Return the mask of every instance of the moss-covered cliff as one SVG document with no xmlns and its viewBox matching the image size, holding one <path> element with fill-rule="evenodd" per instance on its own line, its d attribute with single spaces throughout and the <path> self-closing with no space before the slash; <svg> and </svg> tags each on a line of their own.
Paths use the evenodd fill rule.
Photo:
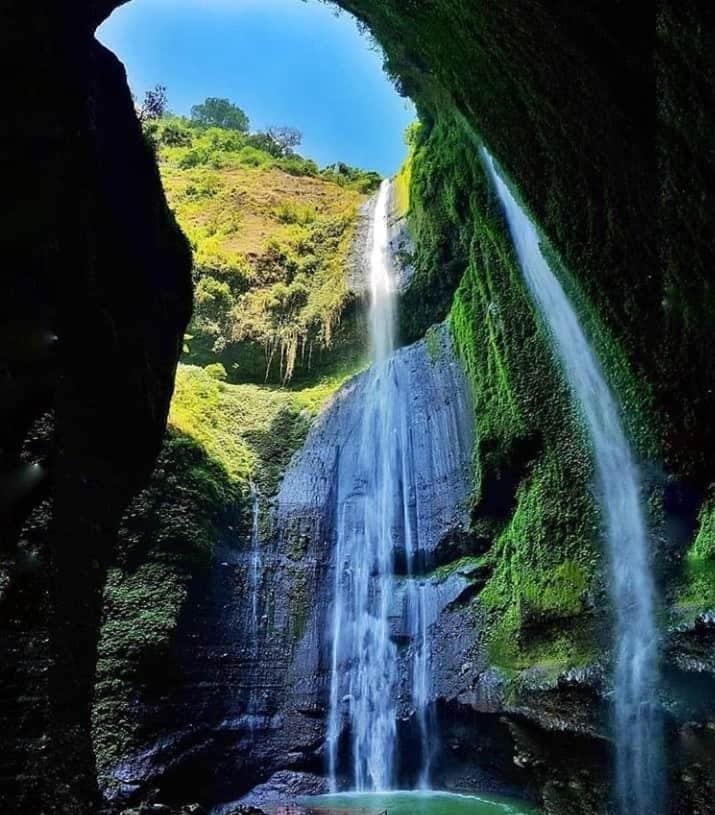
<svg viewBox="0 0 715 815">
<path fill-rule="evenodd" d="M 112 769 L 161 734 L 164 738 L 187 723 L 160 721 L 151 713 L 184 682 L 177 653 L 179 631 L 183 618 L 194 613 L 190 600 L 191 587 L 205 580 L 213 563 L 218 544 L 241 553 L 251 546 L 252 496 L 260 495 L 261 511 L 266 511 L 294 451 L 300 446 L 315 414 L 343 380 L 324 378 L 311 387 L 291 390 L 246 384 L 232 385 L 214 377 L 211 367 L 179 366 L 169 420 L 169 431 L 148 487 L 131 504 L 120 528 L 118 553 L 108 577 L 104 601 L 104 620 L 100 642 L 94 713 L 94 743 L 100 770 Z"/>
<path fill-rule="evenodd" d="M 411 158 L 410 219 L 415 243 L 415 276 L 401 306 L 403 332 L 410 337 L 431 314 L 424 304 L 446 303 L 448 318 L 472 388 L 477 432 L 473 518 L 474 554 L 491 574 L 480 596 L 493 614 L 491 641 L 494 663 L 508 669 L 539 664 L 552 670 L 593 658 L 595 642 L 593 580 L 598 562 L 597 523 L 589 491 L 590 465 L 579 425 L 553 359 L 545 331 L 534 312 L 497 209 L 491 203 L 486 179 L 471 133 L 460 119 L 443 116 L 438 122 L 423 124 Z"/>
<path fill-rule="evenodd" d="M 659 3 L 655 12 L 655 37 L 641 10 L 618 5 L 574 8 L 516 3 L 467 13 L 457 2 L 431 3 L 407 18 L 388 2 L 355 2 L 350 6 L 365 19 L 387 50 L 388 68 L 416 100 L 429 130 L 445 130 L 453 115 L 471 131 L 461 136 L 464 146 L 472 135 L 484 140 L 517 185 L 521 195 L 576 284 L 571 290 L 625 410 L 631 436 L 643 458 L 661 463 L 672 476 L 663 488 L 660 515 L 652 520 L 680 533 L 660 550 L 659 566 L 672 583 L 693 574 L 693 563 L 713 563 L 702 551 L 708 533 L 706 500 L 713 478 L 713 407 L 715 374 L 712 357 L 712 255 L 703 237 L 711 221 L 700 203 L 707 200 L 712 170 L 709 147 L 713 112 L 713 71 L 703 60 L 713 36 L 712 14 L 699 3 Z M 432 288 L 440 317 L 450 306 L 440 267 L 455 284 L 469 260 L 469 224 L 452 216 L 440 238 L 428 239 L 425 276 L 439 276 Z M 419 223 L 419 199 L 447 193 L 436 207 L 445 213 L 466 209 L 470 186 L 461 173 L 448 166 L 451 145 L 442 140 L 434 152 L 457 183 L 421 189 L 412 218 Z M 426 299 L 419 293 L 415 298 L 417 323 L 407 327 L 409 336 L 425 328 L 419 305 Z M 700 534 L 692 506 L 703 505 Z M 701 582 L 700 611 L 711 602 Z M 420 31 L 440 32 L 426 43 Z M 696 549 L 684 560 L 689 537 Z"/>
</svg>

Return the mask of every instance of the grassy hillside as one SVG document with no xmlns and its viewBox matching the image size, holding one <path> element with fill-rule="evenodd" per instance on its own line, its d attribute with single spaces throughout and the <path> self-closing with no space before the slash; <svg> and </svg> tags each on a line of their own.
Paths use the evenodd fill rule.
<svg viewBox="0 0 715 815">
<path fill-rule="evenodd" d="M 353 313 L 355 302 L 347 283 L 350 254 L 360 209 L 379 182 L 379 176 L 339 164 L 321 171 L 314 162 L 276 147 L 265 134 L 247 134 L 216 127 L 202 128 L 180 119 L 167 118 L 153 128 L 163 183 L 171 206 L 194 251 L 196 293 L 195 312 L 187 348 L 187 361 L 202 365 L 221 361 L 231 381 L 244 381 L 285 383 L 296 377 L 309 379 L 315 369 L 343 364 L 347 349 L 355 347 L 356 337 L 349 324 L 343 325 L 343 318 Z"/>
</svg>

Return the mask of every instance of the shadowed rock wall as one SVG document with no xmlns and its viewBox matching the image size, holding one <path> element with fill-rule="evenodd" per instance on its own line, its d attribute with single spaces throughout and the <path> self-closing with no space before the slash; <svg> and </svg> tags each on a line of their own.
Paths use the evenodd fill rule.
<svg viewBox="0 0 715 815">
<path fill-rule="evenodd" d="M 0 308 L 2 327 L 0 472 L 4 585 L 0 598 L 1 662 L 0 806 L 4 812 L 90 812 L 97 803 L 89 731 L 89 711 L 104 577 L 122 510 L 151 468 L 162 439 L 182 333 L 191 310 L 190 252 L 165 203 L 154 159 L 143 140 L 120 62 L 93 39 L 88 5 L 67 7 L 5 3 L 0 28 L 2 71 L 7 80 L 0 166 L 8 192 L 0 232 L 5 273 Z"/>
</svg>

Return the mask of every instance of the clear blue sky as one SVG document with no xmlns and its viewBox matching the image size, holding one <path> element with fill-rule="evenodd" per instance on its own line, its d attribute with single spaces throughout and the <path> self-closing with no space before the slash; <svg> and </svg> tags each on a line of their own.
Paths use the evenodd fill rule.
<svg viewBox="0 0 715 815">
<path fill-rule="evenodd" d="M 160 83 L 167 86 L 170 110 L 187 116 L 192 106 L 209 96 L 226 97 L 247 111 L 254 130 L 281 123 L 299 128 L 305 136 L 300 152 L 324 165 L 338 160 L 388 175 L 396 172 L 404 157 L 403 131 L 414 117 L 412 105 L 399 97 L 382 70 L 382 56 L 358 30 L 354 18 L 344 13 L 336 16 L 333 9 L 317 0 L 135 0 L 119 8 L 98 31 L 98 38 L 124 61 L 133 93 L 140 99 L 148 88 Z"/>
</svg>

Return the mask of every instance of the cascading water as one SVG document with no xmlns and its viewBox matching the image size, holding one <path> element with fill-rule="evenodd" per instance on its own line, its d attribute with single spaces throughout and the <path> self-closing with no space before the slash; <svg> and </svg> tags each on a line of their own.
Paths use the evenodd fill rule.
<svg viewBox="0 0 715 815">
<path fill-rule="evenodd" d="M 416 513 L 416 489 L 411 447 L 412 422 L 409 413 L 410 396 L 405 372 L 395 348 L 395 292 L 390 270 L 388 213 L 390 189 L 386 180 L 380 189 L 374 211 L 369 262 L 370 288 L 370 334 L 374 364 L 367 375 L 356 456 L 339 456 L 337 475 L 335 581 L 334 588 L 330 699 L 327 740 L 330 782 L 337 789 L 339 743 L 344 724 L 351 735 L 351 784 L 358 791 L 390 789 L 394 783 L 397 740 L 398 651 L 392 629 L 395 616 L 404 617 L 413 655 L 410 680 L 412 706 L 420 733 L 422 760 L 421 783 L 428 784 L 430 744 L 429 719 L 430 696 L 428 636 L 429 614 L 428 585 L 419 585 L 415 575 L 420 563 L 420 536 Z M 395 552 L 404 550 L 406 568 L 405 587 L 394 576 Z M 404 608 L 397 614 L 393 609 L 396 597 L 401 596 Z"/>
<path fill-rule="evenodd" d="M 260 528 L 259 522 L 260 516 L 260 500 L 258 490 L 252 482 L 250 486 L 251 506 L 251 530 L 248 572 L 250 599 L 250 629 L 251 659 L 254 664 L 258 664 L 261 644 L 259 621 L 259 599 L 263 566 L 261 551 Z M 251 688 L 246 715 L 249 729 L 254 736 L 263 719 L 260 712 L 260 702 L 255 688 Z"/>
<path fill-rule="evenodd" d="M 252 512 L 250 563 L 249 576 L 249 586 L 251 598 L 251 637 L 254 651 L 257 651 L 258 643 L 258 605 L 262 565 L 259 520 L 260 507 L 258 491 L 252 482 L 250 486 L 251 496 L 251 514 Z"/>
<path fill-rule="evenodd" d="M 595 356 L 562 287 L 543 255 L 537 230 L 502 178 L 491 155 L 482 148 L 486 167 L 504 211 L 514 245 L 528 288 L 548 327 L 571 389 L 579 404 L 591 438 L 610 559 L 611 588 L 615 619 L 614 719 L 616 752 L 616 795 L 621 815 L 654 815 L 662 810 L 661 759 L 661 723 L 657 712 L 656 697 L 659 678 L 658 659 L 658 635 L 655 621 L 654 586 L 650 565 L 646 527 L 642 513 L 638 471 L 620 421 L 618 409 Z"/>
</svg>

